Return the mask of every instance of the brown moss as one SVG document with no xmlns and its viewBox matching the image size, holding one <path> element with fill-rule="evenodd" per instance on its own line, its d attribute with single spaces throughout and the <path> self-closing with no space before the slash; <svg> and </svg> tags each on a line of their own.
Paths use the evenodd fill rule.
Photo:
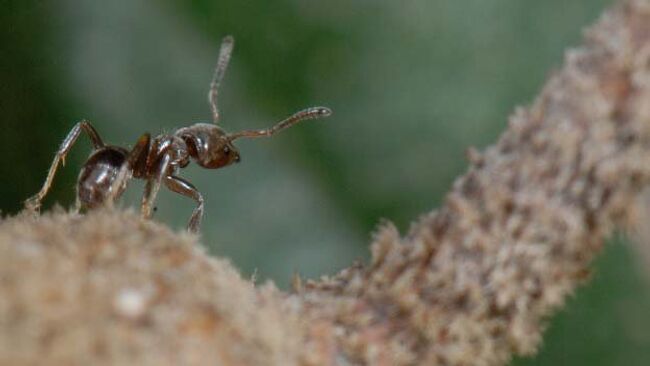
<svg viewBox="0 0 650 366">
<path fill-rule="evenodd" d="M 241 278 L 228 262 L 207 256 L 192 235 L 174 233 L 162 225 L 144 221 L 130 212 L 94 211 L 84 217 L 58 212 L 35 218 L 25 215 L 3 221 L 0 227 L 0 364 L 64 364 L 153 364 L 157 365 L 200 364 L 291 364 L 289 356 L 296 353 L 299 342 L 295 317 L 283 311 L 279 293 L 271 285 L 257 288 Z"/>
</svg>

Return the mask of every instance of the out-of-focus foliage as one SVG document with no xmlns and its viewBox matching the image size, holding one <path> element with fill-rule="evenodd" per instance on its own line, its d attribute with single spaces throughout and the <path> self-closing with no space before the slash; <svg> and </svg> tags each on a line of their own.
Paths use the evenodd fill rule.
<svg viewBox="0 0 650 366">
<path fill-rule="evenodd" d="M 294 270 L 311 277 L 333 272 L 356 258 L 365 258 L 369 233 L 381 218 L 393 219 L 404 232 L 412 219 L 438 205 L 455 177 L 466 169 L 462 151 L 473 144 L 482 147 L 496 139 L 514 106 L 529 102 L 553 68 L 561 65 L 564 48 L 580 42 L 580 29 L 592 22 L 609 2 L 604 0 L 548 1 L 517 0 L 313 1 L 211 1 L 7 1 L 0 11 L 0 109 L 2 115 L 0 208 L 9 214 L 19 210 L 21 201 L 38 190 L 56 148 L 74 122 L 88 117 L 109 143 L 131 145 L 143 131 L 158 133 L 210 118 L 206 95 L 221 37 L 231 33 L 237 45 L 220 94 L 223 125 L 228 131 L 266 126 L 298 109 L 322 103 L 335 111 L 329 120 L 309 121 L 268 140 L 238 141 L 244 163 L 217 172 L 191 167 L 182 172 L 205 194 L 207 206 L 202 238 L 214 253 L 229 257 L 248 275 L 257 269 L 259 278 L 273 278 L 283 287 Z M 633 270 L 626 246 L 613 245 L 598 263 L 595 279 L 551 325 L 542 354 L 534 361 L 522 360 L 518 364 L 642 365 L 650 356 L 650 326 L 648 290 Z M 74 178 L 91 145 L 83 137 L 58 176 L 46 206 L 72 204 Z M 181 229 L 194 206 L 190 200 L 163 191 L 159 198 L 157 218 Z M 135 182 L 122 202 L 135 207 L 143 184 Z"/>
</svg>

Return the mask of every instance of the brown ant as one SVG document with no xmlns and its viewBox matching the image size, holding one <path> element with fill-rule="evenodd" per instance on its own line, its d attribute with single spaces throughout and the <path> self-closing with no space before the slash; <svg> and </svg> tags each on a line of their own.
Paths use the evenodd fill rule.
<svg viewBox="0 0 650 366">
<path fill-rule="evenodd" d="M 298 112 L 267 129 L 249 130 L 228 134 L 217 125 L 220 116 L 217 104 L 219 86 L 229 63 L 235 40 L 230 36 L 225 36 L 221 45 L 218 60 L 210 86 L 208 97 L 212 114 L 213 123 L 199 123 L 176 130 L 173 134 L 162 134 L 152 139 L 149 133 L 144 133 L 130 151 L 124 148 L 105 144 L 91 124 L 84 120 L 76 124 L 63 141 L 54 158 L 43 186 L 37 194 L 25 201 L 25 208 L 37 212 L 50 187 L 59 164 L 64 165 L 66 156 L 82 131 L 87 133 L 93 145 L 94 149 L 81 170 L 77 181 L 76 209 L 91 209 L 104 204 L 111 205 L 124 191 L 130 178 L 146 179 L 146 185 L 141 203 L 141 217 L 150 218 L 158 191 L 162 183 L 170 190 L 193 199 L 198 203 L 192 214 L 187 227 L 189 231 L 195 232 L 199 230 L 204 208 L 204 201 L 202 195 L 191 183 L 176 175 L 179 169 L 187 166 L 192 158 L 199 166 L 210 169 L 218 169 L 240 161 L 239 152 L 232 142 L 239 138 L 245 137 L 249 138 L 270 136 L 303 120 L 325 117 L 331 114 L 330 109 L 323 107 L 313 107 Z"/>
</svg>

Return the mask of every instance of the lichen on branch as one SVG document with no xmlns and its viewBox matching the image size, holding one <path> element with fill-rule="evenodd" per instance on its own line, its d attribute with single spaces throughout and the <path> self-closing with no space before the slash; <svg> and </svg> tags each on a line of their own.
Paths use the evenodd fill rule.
<svg viewBox="0 0 650 366">
<path fill-rule="evenodd" d="M 633 209 L 633 203 L 650 178 L 650 6 L 647 1 L 629 1 L 606 13 L 597 25 L 587 31 L 584 46 L 567 51 L 564 67 L 552 77 L 530 108 L 518 108 L 498 142 L 481 153 L 471 149 L 468 153 L 471 166 L 465 175 L 457 179 L 443 206 L 415 223 L 406 237 L 401 238 L 390 225 L 379 232 L 373 246 L 372 264 L 368 269 L 348 270 L 330 283 L 313 283 L 309 302 L 316 317 L 335 318 L 343 336 L 339 338 L 345 353 L 364 362 L 375 364 L 405 364 L 498 365 L 507 363 L 513 354 L 530 355 L 536 351 L 541 339 L 545 319 L 588 274 L 590 262 L 614 228 L 626 224 Z M 343 297 L 348 297 L 348 305 L 337 309 Z"/>
<path fill-rule="evenodd" d="M 413 365 L 505 365 L 513 355 L 534 355 L 541 341 L 545 321 L 589 275 L 589 264 L 613 230 L 628 225 L 635 212 L 633 204 L 650 179 L 650 2 L 643 0 L 630 0 L 616 5 L 586 32 L 584 46 L 567 51 L 564 66 L 552 76 L 530 107 L 517 109 L 498 142 L 484 151 L 468 150 L 469 170 L 456 181 L 441 208 L 417 220 L 403 237 L 387 222 L 376 233 L 371 247 L 372 259 L 366 266 L 354 265 L 331 278 L 297 283 L 293 293 L 283 293 L 270 284 L 258 287 L 242 279 L 228 262 L 207 256 L 192 236 L 175 234 L 157 223 L 142 221 L 130 212 L 100 210 L 81 216 L 57 212 L 34 218 L 23 214 L 0 223 L 0 363 L 27 364 L 47 360 L 51 363 L 211 364 L 234 365 Z"/>
</svg>

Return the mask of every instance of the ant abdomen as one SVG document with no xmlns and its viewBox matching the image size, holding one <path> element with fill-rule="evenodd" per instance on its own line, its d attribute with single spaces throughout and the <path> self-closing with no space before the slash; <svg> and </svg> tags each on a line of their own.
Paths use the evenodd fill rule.
<svg viewBox="0 0 650 366">
<path fill-rule="evenodd" d="M 94 208 L 100 206 L 110 197 L 115 198 L 119 197 L 124 190 L 126 186 L 115 187 L 114 184 L 117 178 L 121 168 L 126 159 L 128 153 L 126 149 L 114 146 L 108 146 L 99 149 L 92 153 L 83 167 L 78 178 L 77 187 L 77 197 L 82 208 Z M 118 190 L 114 193 L 112 190 Z"/>
</svg>

